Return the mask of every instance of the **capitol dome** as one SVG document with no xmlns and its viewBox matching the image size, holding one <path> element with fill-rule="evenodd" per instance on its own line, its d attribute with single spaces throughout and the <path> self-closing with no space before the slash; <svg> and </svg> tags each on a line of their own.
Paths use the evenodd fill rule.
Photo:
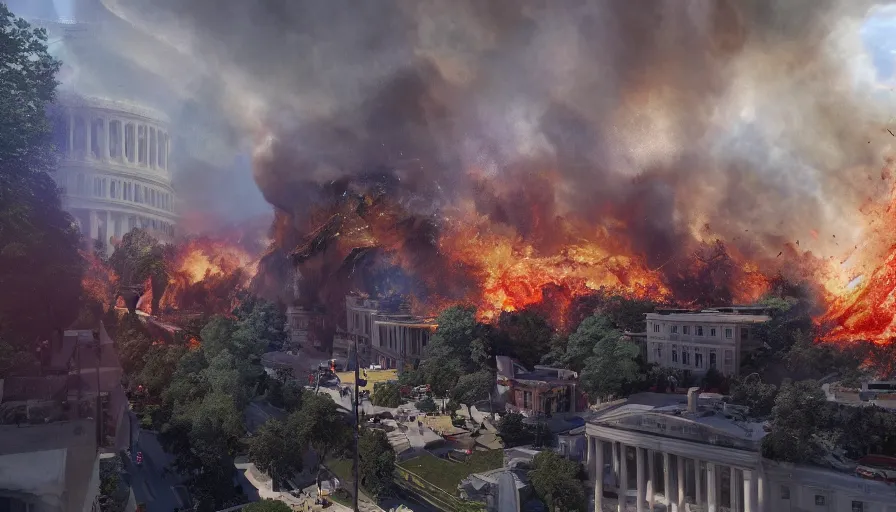
<svg viewBox="0 0 896 512">
<path fill-rule="evenodd" d="M 97 0 L 12 0 L 9 5 L 14 13 L 47 30 L 49 52 L 61 61 L 57 102 L 50 110 L 55 142 L 60 158 L 55 178 L 62 191 L 64 208 L 72 214 L 88 242 L 111 254 L 117 241 L 133 228 L 145 228 L 162 241 L 168 241 L 174 236 L 177 219 L 175 212 L 176 198 L 171 179 L 171 121 L 161 108 L 169 96 L 164 79 L 139 65 L 140 55 L 135 49 L 153 47 L 154 51 L 165 51 L 113 15 Z"/>
</svg>

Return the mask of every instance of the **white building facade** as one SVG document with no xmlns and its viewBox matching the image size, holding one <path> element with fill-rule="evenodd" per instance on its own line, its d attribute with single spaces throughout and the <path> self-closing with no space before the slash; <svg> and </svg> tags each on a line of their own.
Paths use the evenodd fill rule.
<svg viewBox="0 0 896 512">
<path fill-rule="evenodd" d="M 710 311 L 697 312 L 651 313 L 646 314 L 646 353 L 648 363 L 655 363 L 662 367 L 685 370 L 700 374 L 714 368 L 723 374 L 729 376 L 737 376 L 744 351 L 752 348 L 752 330 L 757 325 L 768 321 L 771 317 L 764 315 L 745 314 Z"/>
<path fill-rule="evenodd" d="M 162 240 L 173 238 L 176 220 L 174 194 L 169 169 L 170 140 L 166 116 L 147 108 L 109 100 L 68 95 L 61 97 L 53 112 L 55 137 L 60 161 L 55 177 L 63 192 L 63 205 L 75 218 L 85 236 L 94 243 L 99 243 L 110 255 L 116 242 L 134 228 L 144 228 Z"/>
<path fill-rule="evenodd" d="M 716 413 L 708 415 L 706 409 L 690 412 L 684 407 L 656 407 L 644 405 L 626 405 L 603 412 L 586 425 L 587 447 L 586 464 L 594 486 L 594 511 L 643 511 L 783 512 L 896 512 L 896 487 L 832 470 L 772 462 L 760 456 L 761 439 L 764 435 L 761 425 L 731 420 Z M 603 467 L 602 478 L 594 478 L 599 472 Z"/>
</svg>

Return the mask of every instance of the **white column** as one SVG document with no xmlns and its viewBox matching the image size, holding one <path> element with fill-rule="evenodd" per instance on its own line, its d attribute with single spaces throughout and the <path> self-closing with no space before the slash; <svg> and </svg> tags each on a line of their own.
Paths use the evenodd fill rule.
<svg viewBox="0 0 896 512">
<path fill-rule="evenodd" d="M 619 447 L 619 443 L 615 442 L 611 442 L 611 453 L 612 461 L 611 459 L 612 471 L 616 484 L 617 489 L 619 487 L 620 477 L 620 470 Z"/>
<path fill-rule="evenodd" d="M 757 488 L 758 487 L 756 506 L 757 512 L 765 512 L 765 498 L 766 488 L 764 475 L 761 470 L 756 473 Z"/>
<path fill-rule="evenodd" d="M 666 504 L 666 511 L 668 512 L 672 508 L 671 477 L 670 456 L 668 452 L 663 452 L 663 465 L 664 487 L 663 487 Z"/>
<path fill-rule="evenodd" d="M 646 454 L 648 458 L 648 469 L 647 496 L 648 511 L 652 512 L 654 510 L 656 487 L 655 451 L 651 450 L 646 450 Z"/>
<path fill-rule="evenodd" d="M 645 485 L 643 459 L 644 459 L 645 451 L 642 447 L 636 447 L 636 456 L 635 460 L 636 476 L 636 508 L 637 512 L 643 512 L 644 508 L 645 494 Z"/>
<path fill-rule="evenodd" d="M 92 132 L 93 132 L 92 127 L 93 123 L 92 118 L 89 114 L 84 118 L 86 131 L 85 136 L 85 154 L 88 159 L 92 159 L 92 139 L 93 141 Z M 99 155 L 96 156 L 99 158 Z"/>
<path fill-rule="evenodd" d="M 592 460 L 592 453 L 594 446 L 594 437 L 586 435 L 587 444 L 585 456 L 585 461 L 586 467 L 590 467 Z"/>
<path fill-rule="evenodd" d="M 676 469 L 677 491 L 675 512 L 684 512 L 685 508 L 686 485 L 685 460 L 681 455 L 676 455 L 677 465 Z"/>
<path fill-rule="evenodd" d="M 604 451 L 603 443 L 600 439 L 588 438 L 596 441 L 594 444 L 595 452 L 593 457 L 594 463 L 595 486 L 594 487 L 594 512 L 602 512 L 603 483 L 604 467 Z"/>
<path fill-rule="evenodd" d="M 103 241 L 106 251 L 107 255 L 111 256 L 113 249 L 110 239 L 113 234 L 113 222 L 112 215 L 111 211 L 106 211 L 106 227 Z"/>
<path fill-rule="evenodd" d="M 751 470 L 744 469 L 743 472 L 743 500 L 744 506 L 743 508 L 744 512 L 755 512 L 754 505 L 756 501 L 755 494 L 756 487 L 754 478 Z"/>
<path fill-rule="evenodd" d="M 97 212 L 93 210 L 88 211 L 89 221 L 89 231 L 91 240 L 98 240 L 98 223 Z"/>
<path fill-rule="evenodd" d="M 695 497 L 696 505 L 702 507 L 704 503 L 702 488 L 703 478 L 701 465 L 701 461 L 697 459 L 693 459 L 694 466 L 695 470 Z"/>
<path fill-rule="evenodd" d="M 740 510 L 740 502 L 738 494 L 739 487 L 740 485 L 737 476 L 737 472 L 736 468 L 732 466 L 730 469 L 730 507 L 731 511 L 736 512 Z"/>
<path fill-rule="evenodd" d="M 707 494 L 708 510 L 710 512 L 717 512 L 717 474 L 715 464 L 707 462 L 706 467 Z"/>
<path fill-rule="evenodd" d="M 620 456 L 619 462 L 618 507 L 618 512 L 626 512 L 627 492 L 627 467 L 626 446 L 620 442 L 618 451 Z"/>
<path fill-rule="evenodd" d="M 119 159 L 121 163 L 127 162 L 125 151 L 125 121 L 119 118 Z"/>
</svg>

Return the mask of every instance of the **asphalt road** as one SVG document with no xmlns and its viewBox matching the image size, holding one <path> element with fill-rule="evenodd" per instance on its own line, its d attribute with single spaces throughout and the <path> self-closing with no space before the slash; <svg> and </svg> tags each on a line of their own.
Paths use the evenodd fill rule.
<svg viewBox="0 0 896 512">
<path fill-rule="evenodd" d="M 150 432 L 141 430 L 139 434 L 139 440 L 132 452 L 132 458 L 128 468 L 131 480 L 131 484 L 137 503 L 145 503 L 148 512 L 171 512 L 177 508 L 183 509 L 189 502 L 188 492 L 181 484 L 179 476 L 164 472 L 164 468 L 173 461 L 173 457 L 166 453 L 159 444 L 155 434 Z M 143 462 L 142 466 L 137 466 L 133 459 L 138 451 L 143 452 Z"/>
</svg>

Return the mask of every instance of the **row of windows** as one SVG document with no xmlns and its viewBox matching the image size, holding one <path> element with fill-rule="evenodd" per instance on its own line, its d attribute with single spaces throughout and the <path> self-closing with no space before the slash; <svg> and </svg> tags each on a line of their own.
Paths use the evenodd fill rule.
<svg viewBox="0 0 896 512">
<path fill-rule="evenodd" d="M 718 331 L 716 327 L 706 327 L 701 325 L 693 326 L 693 335 L 701 337 L 705 336 L 712 337 L 717 337 Z M 679 334 L 679 330 L 682 335 L 692 335 L 691 325 L 670 325 L 670 334 Z M 723 329 L 724 336 L 727 340 L 733 338 L 734 329 L 729 327 Z M 750 332 L 748 328 L 741 328 L 741 337 L 748 340 Z M 659 323 L 653 323 L 653 332 L 658 333 L 662 332 L 662 325 Z"/>
<path fill-rule="evenodd" d="M 173 211 L 172 197 L 170 193 L 161 191 L 141 184 L 122 180 L 94 177 L 92 194 L 94 197 L 115 199 L 131 201 L 167 211 Z M 76 191 L 78 195 L 87 195 L 87 178 L 82 174 L 78 174 L 76 180 Z"/>
<path fill-rule="evenodd" d="M 88 123 L 84 117 L 78 115 L 70 117 L 62 115 L 54 120 L 54 141 L 60 152 L 77 156 L 88 155 L 95 159 L 121 159 L 132 164 L 163 169 L 167 169 L 170 138 L 163 130 L 143 124 L 128 123 L 118 120 L 107 121 L 102 118 L 95 118 Z"/>
<path fill-rule="evenodd" d="M 681 365 L 690 366 L 693 354 L 693 366 L 697 369 L 704 369 L 704 349 L 700 347 L 693 347 L 682 345 L 679 352 L 679 346 L 672 344 L 670 355 L 672 363 L 679 363 L 679 355 Z M 716 368 L 718 363 L 717 358 L 717 351 L 714 349 L 709 349 L 707 353 L 709 368 Z M 734 363 L 734 356 L 732 350 L 724 350 L 724 364 L 726 368 L 732 367 Z M 663 344 L 658 343 L 654 344 L 655 357 L 658 362 L 663 361 Z"/>
</svg>

